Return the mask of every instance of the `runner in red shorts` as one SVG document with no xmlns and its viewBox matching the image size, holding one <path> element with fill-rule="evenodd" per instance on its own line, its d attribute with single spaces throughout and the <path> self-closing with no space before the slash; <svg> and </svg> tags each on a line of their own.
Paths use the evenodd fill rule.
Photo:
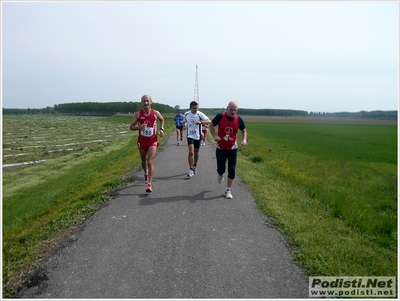
<svg viewBox="0 0 400 301">
<path fill-rule="evenodd" d="M 152 182 L 155 170 L 154 165 L 154 160 L 158 144 L 159 146 L 157 135 L 157 118 L 160 122 L 160 128 L 158 135 L 163 136 L 164 134 L 164 119 L 160 112 L 151 108 L 152 100 L 149 95 L 142 95 L 141 101 L 143 108 L 135 113 L 134 117 L 130 126 L 131 131 L 139 130 L 138 142 L 137 143 L 141 158 L 141 162 L 144 173 L 144 177 L 147 184 L 146 192 L 152 192 Z"/>
<path fill-rule="evenodd" d="M 202 130 L 201 141 L 201 145 L 205 146 L 206 144 L 206 138 L 208 130 L 208 125 L 206 124 L 202 124 Z"/>
</svg>

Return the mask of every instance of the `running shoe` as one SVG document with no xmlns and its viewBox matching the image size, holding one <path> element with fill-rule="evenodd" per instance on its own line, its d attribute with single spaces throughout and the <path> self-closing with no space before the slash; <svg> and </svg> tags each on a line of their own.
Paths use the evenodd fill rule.
<svg viewBox="0 0 400 301">
<path fill-rule="evenodd" d="M 219 175 L 218 173 L 218 183 L 221 183 L 223 181 L 224 177 L 224 175 Z"/>
<path fill-rule="evenodd" d="M 231 191 L 232 190 L 226 190 L 224 193 L 224 197 L 227 199 L 232 199 L 233 197 Z"/>
<path fill-rule="evenodd" d="M 193 169 L 193 172 L 195 176 L 197 173 L 197 168 L 196 165 Z"/>
<path fill-rule="evenodd" d="M 151 191 L 152 193 L 152 184 L 150 183 L 147 184 L 146 192 L 150 193 Z"/>
<path fill-rule="evenodd" d="M 181 144 L 178 142 L 177 145 L 178 146 Z"/>
<path fill-rule="evenodd" d="M 190 177 L 192 177 L 194 174 L 193 170 L 191 169 L 190 169 L 187 176 Z"/>
</svg>

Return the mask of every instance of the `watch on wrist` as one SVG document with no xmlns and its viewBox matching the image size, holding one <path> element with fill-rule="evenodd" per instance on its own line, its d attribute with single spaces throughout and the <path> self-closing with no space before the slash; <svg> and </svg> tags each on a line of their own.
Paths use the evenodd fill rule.
<svg viewBox="0 0 400 301">
<path fill-rule="evenodd" d="M 160 130 L 164 131 L 164 127 L 160 127 Z"/>
</svg>

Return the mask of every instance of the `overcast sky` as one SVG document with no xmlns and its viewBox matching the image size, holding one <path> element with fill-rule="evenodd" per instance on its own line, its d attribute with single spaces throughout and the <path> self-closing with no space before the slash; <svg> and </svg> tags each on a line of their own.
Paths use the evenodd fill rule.
<svg viewBox="0 0 400 301">
<path fill-rule="evenodd" d="M 239 108 L 259 108 L 292 109 L 321 112 L 397 110 L 399 95 L 399 6 L 397 2 L 373 1 L 360 2 L 332 1 L 328 2 L 308 1 L 303 2 L 235 1 L 193 1 L 51 2 L 6 2 L 1 3 L 2 23 L 2 107 L 7 108 L 42 108 L 56 104 L 75 102 L 98 102 L 139 101 L 143 94 L 150 94 L 155 102 L 186 108 L 194 98 L 196 68 L 198 64 L 198 80 L 200 108 L 225 108 L 230 100 L 238 101 Z"/>
</svg>

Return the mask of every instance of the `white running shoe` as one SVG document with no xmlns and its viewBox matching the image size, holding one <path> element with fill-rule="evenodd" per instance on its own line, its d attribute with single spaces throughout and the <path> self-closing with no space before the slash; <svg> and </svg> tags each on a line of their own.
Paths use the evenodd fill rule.
<svg viewBox="0 0 400 301">
<path fill-rule="evenodd" d="M 228 199 L 232 199 L 233 197 L 231 191 L 232 190 L 226 190 L 224 193 L 225 198 Z"/>
<path fill-rule="evenodd" d="M 194 167 L 193 170 L 194 175 L 198 174 L 197 173 L 197 167 Z"/>
<path fill-rule="evenodd" d="M 193 170 L 191 169 L 190 169 L 187 175 L 188 177 L 192 177 L 194 174 Z"/>
<path fill-rule="evenodd" d="M 218 183 L 221 183 L 224 179 L 224 175 L 219 175 L 218 173 Z"/>
</svg>

